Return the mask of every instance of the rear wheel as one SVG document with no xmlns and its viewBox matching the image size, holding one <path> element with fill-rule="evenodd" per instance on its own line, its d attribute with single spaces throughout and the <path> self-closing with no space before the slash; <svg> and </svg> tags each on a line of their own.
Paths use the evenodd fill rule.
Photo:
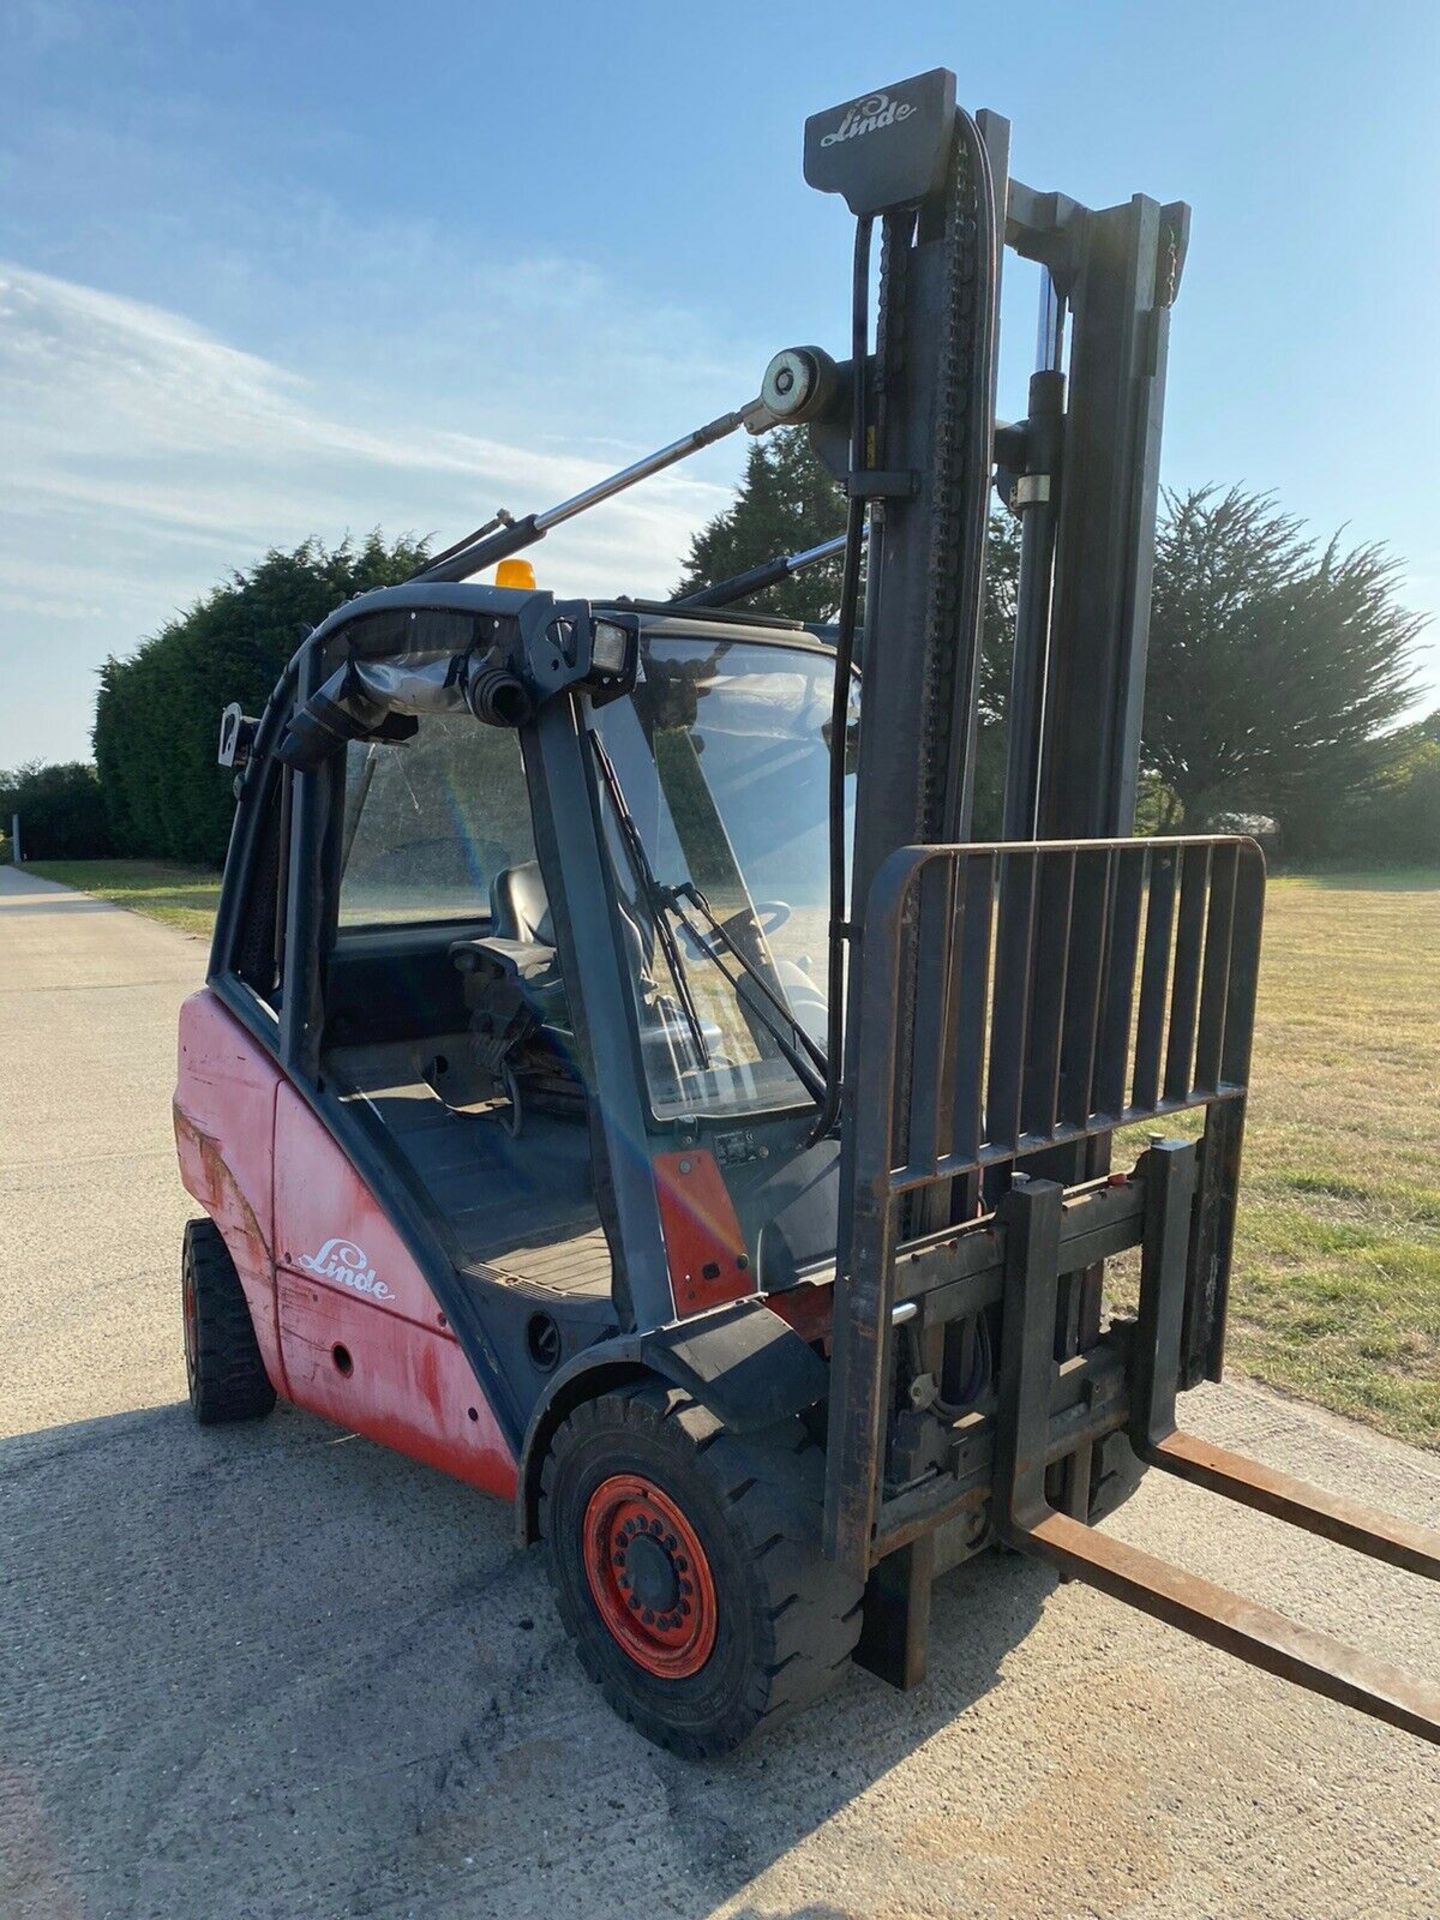
<svg viewBox="0 0 1440 1920">
<path fill-rule="evenodd" d="M 821 1697 L 843 1677 L 860 1629 L 861 1589 L 822 1557 L 818 1544 L 824 1457 L 797 1421 L 740 1439 L 686 1393 L 648 1381 L 583 1404 L 559 1427 L 543 1470 L 541 1518 L 559 1610 L 583 1665 L 615 1709 L 649 1739 L 690 1759 L 723 1753 Z"/>
<path fill-rule="evenodd" d="M 207 1218 L 186 1223 L 182 1256 L 182 1302 L 188 1391 L 192 1411 L 202 1425 L 261 1417 L 273 1409 L 277 1397 L 262 1363 L 242 1285 L 219 1229 Z"/>
</svg>

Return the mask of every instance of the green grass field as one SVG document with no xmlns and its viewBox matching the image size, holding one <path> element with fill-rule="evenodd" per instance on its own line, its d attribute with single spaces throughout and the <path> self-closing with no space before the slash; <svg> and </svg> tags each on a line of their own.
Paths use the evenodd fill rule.
<svg viewBox="0 0 1440 1920">
<path fill-rule="evenodd" d="M 1270 883 L 1228 1357 L 1230 1368 L 1428 1447 L 1440 1447 L 1440 1157 L 1435 1146 L 1440 1079 L 1440 872 L 1279 877 Z M 197 933 L 208 932 L 218 896 L 218 875 L 183 868 L 118 862 L 36 864 L 33 870 Z"/>
<path fill-rule="evenodd" d="M 1228 1352 L 1233 1368 L 1429 1447 L 1440 1447 L 1440 1159 L 1436 1139 L 1440 1073 L 1440 872 L 1276 878 L 1269 887 L 1250 1113 Z"/>
</svg>

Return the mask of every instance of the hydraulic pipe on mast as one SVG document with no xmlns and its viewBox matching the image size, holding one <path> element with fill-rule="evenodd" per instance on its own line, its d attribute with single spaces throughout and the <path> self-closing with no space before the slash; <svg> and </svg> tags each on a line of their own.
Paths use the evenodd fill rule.
<svg viewBox="0 0 1440 1920">
<path fill-rule="evenodd" d="M 548 531 L 743 428 L 755 435 L 767 431 L 782 419 L 758 396 L 743 407 L 720 416 L 550 508 L 495 527 L 494 520 L 447 549 L 411 576 L 414 580 L 459 581 L 538 542 Z"/>
<path fill-rule="evenodd" d="M 677 608 L 698 609 L 723 607 L 786 580 L 802 570 L 843 554 L 846 544 L 846 536 L 843 532 L 811 547 L 792 554 L 779 556 L 761 565 L 675 599 L 671 604 Z"/>
</svg>

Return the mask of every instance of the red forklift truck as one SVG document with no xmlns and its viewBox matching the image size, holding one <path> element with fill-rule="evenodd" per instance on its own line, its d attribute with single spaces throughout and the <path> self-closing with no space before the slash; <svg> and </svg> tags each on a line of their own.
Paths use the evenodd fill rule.
<svg viewBox="0 0 1440 1920">
<path fill-rule="evenodd" d="M 756 399 L 545 513 L 496 517 L 398 586 L 348 601 L 303 642 L 258 720 L 227 709 L 220 744 L 238 799 L 207 983 L 183 1008 L 175 1116 L 182 1179 L 206 1214 L 185 1232 L 182 1297 L 190 1400 L 201 1422 L 262 1416 L 279 1396 L 513 1503 L 519 1542 L 545 1541 L 558 1609 L 588 1673 L 641 1733 L 688 1757 L 717 1755 L 826 1692 L 856 1659 L 903 1687 L 923 1678 L 935 1575 L 999 1541 L 1249 1660 L 1431 1739 L 1440 1738 L 1440 1691 L 1091 1529 L 1150 1465 L 1432 1578 L 1440 1540 L 1200 1441 L 1177 1427 L 1177 1393 L 1221 1371 L 1260 934 L 1263 860 L 1245 838 L 1132 839 L 1169 317 L 1185 258 L 1190 210 L 1143 197 L 1099 211 L 1009 177 L 1007 122 L 957 108 L 954 75 L 939 69 L 814 116 L 805 127 L 806 179 L 844 197 L 856 220 L 849 357 L 801 346 L 773 358 Z M 848 500 L 845 535 L 675 602 L 565 600 L 535 588 L 518 556 L 552 528 L 729 433 L 802 424 Z M 1023 521 L 1002 841 L 971 842 L 980 621 L 991 486 Z M 1041 338 L 1024 421 L 995 421 L 996 308 L 1005 247 L 1041 269 Z M 811 561 L 843 556 L 839 623 L 822 630 L 735 607 Z M 1138 1310 L 1109 1310 L 1105 1263 L 1138 1248 Z M 1116 1135 L 1142 1128 L 1132 1165 Z"/>
</svg>

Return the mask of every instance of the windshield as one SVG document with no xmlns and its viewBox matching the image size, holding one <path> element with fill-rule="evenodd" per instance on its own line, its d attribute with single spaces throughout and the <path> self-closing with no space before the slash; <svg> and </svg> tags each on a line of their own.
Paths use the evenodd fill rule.
<svg viewBox="0 0 1440 1920">
<path fill-rule="evenodd" d="M 819 648 L 705 638 L 643 638 L 635 692 L 592 716 L 608 849 L 621 906 L 651 1105 L 657 1116 L 786 1108 L 812 1103 L 823 1076 L 826 1029 L 826 933 L 829 919 L 827 795 L 834 658 Z M 858 716 L 858 681 L 845 745 L 849 764 Z M 847 843 L 854 790 L 853 771 L 846 779 Z"/>
</svg>

